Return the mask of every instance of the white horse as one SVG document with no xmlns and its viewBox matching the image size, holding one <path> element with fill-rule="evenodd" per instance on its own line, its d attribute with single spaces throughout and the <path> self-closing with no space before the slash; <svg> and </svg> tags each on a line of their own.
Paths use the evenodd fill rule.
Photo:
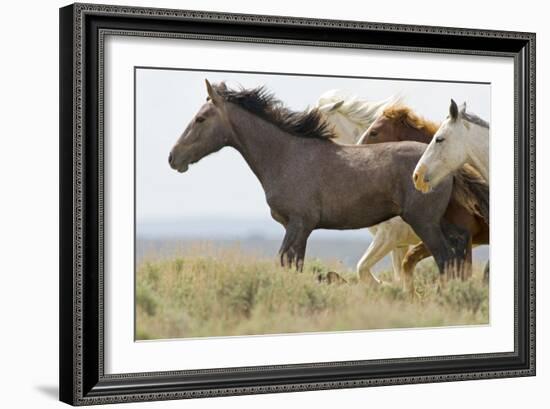
<svg viewBox="0 0 550 409">
<path fill-rule="evenodd" d="M 315 107 L 323 114 L 325 118 L 333 127 L 334 133 L 337 135 L 336 142 L 343 144 L 356 144 L 361 136 L 383 111 L 388 106 L 401 102 L 401 97 L 397 96 L 393 96 L 381 101 L 371 102 L 352 97 L 340 90 L 332 90 L 326 92 L 320 96 Z"/>
<path fill-rule="evenodd" d="M 425 152 L 420 159 L 413 173 L 413 180 L 416 188 L 425 193 L 434 188 L 443 178 L 459 169 L 466 163 L 477 169 L 488 184 L 489 182 L 489 123 L 480 118 L 474 114 L 466 112 L 466 102 L 459 108 L 453 99 L 449 109 L 449 116 L 445 119 L 429 144 Z"/>
<path fill-rule="evenodd" d="M 316 107 L 333 127 L 334 131 L 337 136 L 336 141 L 340 143 L 356 144 L 362 135 L 383 112 L 385 108 L 402 101 L 402 97 L 394 96 L 378 102 L 371 102 L 354 97 L 351 98 L 340 90 L 334 90 L 324 93 L 318 100 Z M 375 280 L 378 284 L 380 280 L 370 271 L 372 267 L 391 252 L 394 275 L 396 281 L 400 279 L 402 271 L 402 262 L 408 250 L 410 245 L 416 245 L 421 241 L 409 225 L 399 217 L 395 217 L 368 229 L 373 235 L 372 241 L 357 265 L 357 274 L 362 281 Z"/>
</svg>

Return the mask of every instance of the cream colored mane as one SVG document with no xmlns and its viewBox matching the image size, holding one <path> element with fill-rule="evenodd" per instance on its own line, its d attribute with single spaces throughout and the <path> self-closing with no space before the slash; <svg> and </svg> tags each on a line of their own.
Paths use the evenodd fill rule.
<svg viewBox="0 0 550 409">
<path fill-rule="evenodd" d="M 350 95 L 341 90 L 336 89 L 328 91 L 321 95 L 316 105 L 318 108 L 328 104 L 344 101 L 342 105 L 338 107 L 336 111 L 346 116 L 350 120 L 362 126 L 366 129 L 375 121 L 378 116 L 382 114 L 385 108 L 402 102 L 402 97 L 398 95 L 392 96 L 384 100 L 378 101 L 368 101 L 354 96 L 350 97 Z"/>
</svg>

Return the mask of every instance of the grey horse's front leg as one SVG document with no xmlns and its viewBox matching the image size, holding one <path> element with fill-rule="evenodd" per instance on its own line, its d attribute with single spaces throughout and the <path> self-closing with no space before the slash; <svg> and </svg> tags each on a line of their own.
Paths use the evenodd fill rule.
<svg viewBox="0 0 550 409">
<path fill-rule="evenodd" d="M 304 232 L 300 235 L 299 235 L 294 247 L 296 256 L 296 269 L 300 272 L 302 272 L 304 263 L 305 255 L 306 250 L 307 240 L 311 232 Z"/>
<path fill-rule="evenodd" d="M 288 262 L 287 258 L 290 257 L 289 250 L 296 237 L 297 233 L 296 229 L 289 228 L 289 225 L 286 229 L 285 235 L 278 254 L 279 254 L 281 267 L 285 267 Z"/>
<path fill-rule="evenodd" d="M 286 267 L 292 267 L 294 264 L 298 271 L 302 271 L 305 255 L 307 240 L 311 233 L 312 229 L 308 227 L 305 222 L 301 220 L 292 221 L 286 225 L 286 233 L 283 242 L 279 251 L 281 266 Z"/>
</svg>

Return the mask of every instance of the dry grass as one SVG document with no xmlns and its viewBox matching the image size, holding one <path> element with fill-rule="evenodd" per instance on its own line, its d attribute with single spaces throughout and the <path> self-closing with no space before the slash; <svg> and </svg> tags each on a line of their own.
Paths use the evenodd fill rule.
<svg viewBox="0 0 550 409">
<path fill-rule="evenodd" d="M 136 315 L 137 339 L 151 339 L 308 332 L 481 324 L 488 324 L 488 288 L 482 283 L 480 269 L 475 269 L 474 277 L 466 282 L 450 281 L 441 289 L 438 284 L 438 275 L 431 263 L 420 264 L 414 279 L 418 294 L 413 298 L 402 289 L 401 283 L 388 281 L 384 285 L 373 287 L 356 283 L 352 272 L 342 272 L 342 267 L 335 263 L 322 263 L 317 260 L 307 260 L 303 273 L 280 268 L 273 259 L 260 258 L 244 254 L 237 248 L 230 250 L 218 250 L 209 246 L 186 252 L 172 259 L 159 259 L 149 256 L 138 267 L 136 278 Z M 331 270 L 339 271 L 350 284 L 334 285 L 319 282 L 317 277 Z M 389 280 L 389 272 L 383 275 Z"/>
</svg>

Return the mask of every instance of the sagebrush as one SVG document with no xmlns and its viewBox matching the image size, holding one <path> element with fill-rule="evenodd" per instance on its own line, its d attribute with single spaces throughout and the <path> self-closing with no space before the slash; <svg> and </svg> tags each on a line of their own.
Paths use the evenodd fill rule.
<svg viewBox="0 0 550 409">
<path fill-rule="evenodd" d="M 136 276 L 136 336 L 137 340 L 195 337 L 377 329 L 427 327 L 485 324 L 489 322 L 488 288 L 482 281 L 480 269 L 475 267 L 473 277 L 465 282 L 453 280 L 441 286 L 435 265 L 429 261 L 419 265 L 415 273 L 415 296 L 404 291 L 400 282 L 391 281 L 392 273 L 382 273 L 383 285 L 370 286 L 356 282 L 352 271 L 346 271 L 339 263 L 307 259 L 303 273 L 281 268 L 275 260 L 245 254 L 237 248 L 230 250 L 218 250 L 211 248 L 200 248 L 166 259 L 149 256 L 139 264 Z M 347 284 L 331 285 L 319 280 L 330 271 L 336 271 L 347 280 Z"/>
</svg>

